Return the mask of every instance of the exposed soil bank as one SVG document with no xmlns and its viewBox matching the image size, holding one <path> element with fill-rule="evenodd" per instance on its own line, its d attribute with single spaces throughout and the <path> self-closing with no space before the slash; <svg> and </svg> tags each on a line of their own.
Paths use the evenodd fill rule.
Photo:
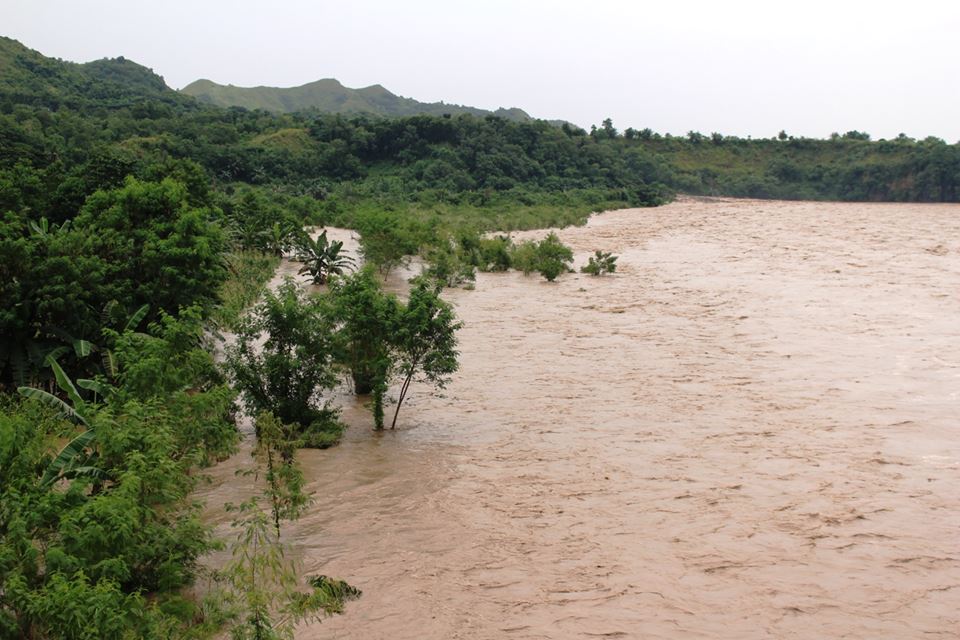
<svg viewBox="0 0 960 640">
<path fill-rule="evenodd" d="M 596 248 L 620 254 L 618 274 L 601 278 L 570 274 L 555 285 L 516 273 L 479 275 L 475 291 L 448 291 L 465 326 L 461 333 L 462 370 L 442 397 L 415 388 L 396 432 L 373 434 L 367 411 L 349 403 L 344 415 L 353 426 L 341 447 L 301 454 L 315 506 L 287 531 L 308 572 L 342 577 L 365 591 L 344 615 L 299 632 L 301 638 L 393 639 L 634 637 L 639 638 L 957 638 L 960 620 L 960 206 L 681 200 L 666 207 L 611 212 L 559 233 L 583 261 Z M 216 469 L 217 480 L 204 496 L 214 505 L 243 498 L 243 484 L 231 477 L 237 459 Z"/>
</svg>

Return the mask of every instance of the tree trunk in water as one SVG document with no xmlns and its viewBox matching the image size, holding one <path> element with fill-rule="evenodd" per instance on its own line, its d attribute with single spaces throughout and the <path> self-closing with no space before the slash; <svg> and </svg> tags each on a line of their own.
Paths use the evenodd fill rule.
<svg viewBox="0 0 960 640">
<path fill-rule="evenodd" d="M 369 370 L 356 370 L 351 373 L 355 388 L 355 395 L 367 395 L 374 391 L 375 385 L 374 375 Z"/>
<path fill-rule="evenodd" d="M 394 416 L 392 421 L 391 430 L 395 429 L 397 419 L 401 406 L 406 394 L 413 376 L 414 372 L 412 369 L 407 376 L 402 386 Z"/>
<path fill-rule="evenodd" d="M 379 384 L 374 390 L 373 395 L 373 413 L 376 431 L 383 430 L 384 426 L 384 408 L 383 406 L 384 390 Z"/>
</svg>

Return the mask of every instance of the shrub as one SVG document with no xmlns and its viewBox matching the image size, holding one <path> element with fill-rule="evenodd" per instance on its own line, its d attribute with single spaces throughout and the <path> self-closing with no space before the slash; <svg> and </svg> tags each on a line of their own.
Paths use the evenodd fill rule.
<svg viewBox="0 0 960 640">
<path fill-rule="evenodd" d="M 562 273 L 569 271 L 569 265 L 573 260 L 573 254 L 571 249 L 562 243 L 554 233 L 551 233 L 537 245 L 536 254 L 536 269 L 549 281 L 553 281 Z"/>
<path fill-rule="evenodd" d="M 322 299 L 305 296 L 294 282 L 287 280 L 275 294 L 269 292 L 249 317 L 242 322 L 236 345 L 227 351 L 227 364 L 251 412 L 272 412 L 283 424 L 298 425 L 302 436 L 313 442 L 317 432 L 316 423 L 327 425 L 319 431 L 330 433 L 336 431 L 328 426 L 337 421 L 337 412 L 319 399 L 318 390 L 331 389 L 338 381 L 335 355 L 337 346 L 332 319 Z"/>
<path fill-rule="evenodd" d="M 594 255 L 589 257 L 588 264 L 581 267 L 581 272 L 596 276 L 602 275 L 615 272 L 617 257 L 608 252 L 603 252 L 597 249 Z"/>
<path fill-rule="evenodd" d="M 525 276 L 537 270 L 537 252 L 538 242 L 528 240 L 513 246 L 510 252 L 510 260 L 512 267 L 523 272 Z"/>
<path fill-rule="evenodd" d="M 424 275 L 434 280 L 445 287 L 455 287 L 474 282 L 476 277 L 476 268 L 458 248 L 448 245 L 433 247 L 427 252 L 425 257 L 429 264 L 424 270 Z"/>
<path fill-rule="evenodd" d="M 479 247 L 481 259 L 480 270 L 490 272 L 500 272 L 509 270 L 512 265 L 511 255 L 512 241 L 508 236 L 503 235 L 499 235 L 493 238 L 484 238 L 480 240 Z"/>
</svg>

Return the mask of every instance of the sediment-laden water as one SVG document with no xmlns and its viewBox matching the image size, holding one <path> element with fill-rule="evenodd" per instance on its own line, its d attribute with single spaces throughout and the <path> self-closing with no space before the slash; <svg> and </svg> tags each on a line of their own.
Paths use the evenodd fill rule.
<svg viewBox="0 0 960 640">
<path fill-rule="evenodd" d="M 365 591 L 345 614 L 297 632 L 303 638 L 448 640 L 454 638 L 914 638 L 957 637 L 960 626 L 960 206 L 681 200 L 666 207 L 609 212 L 559 234 L 583 262 L 595 248 L 620 254 L 618 273 L 600 278 L 571 273 L 555 284 L 516 273 L 479 275 L 475 291 L 447 291 L 463 322 L 461 371 L 442 395 L 415 388 L 395 432 L 372 433 L 369 412 L 347 399 L 344 416 L 353 425 L 339 448 L 301 453 L 315 505 L 285 533 L 309 572 L 343 577 Z M 214 470 L 214 483 L 204 493 L 212 520 L 228 532 L 220 503 L 244 499 L 250 488 L 231 472 L 248 461 L 245 452 Z"/>
</svg>

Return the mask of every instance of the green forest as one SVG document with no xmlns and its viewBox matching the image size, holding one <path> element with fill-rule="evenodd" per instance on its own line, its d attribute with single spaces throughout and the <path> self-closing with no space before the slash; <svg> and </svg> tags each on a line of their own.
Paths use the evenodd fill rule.
<svg viewBox="0 0 960 640">
<path fill-rule="evenodd" d="M 550 281 L 567 271 L 573 255 L 555 237 L 518 245 L 488 232 L 583 224 L 593 211 L 662 205 L 678 194 L 824 200 L 955 202 L 960 196 L 960 148 L 935 138 L 878 140 L 856 130 L 821 141 L 780 134 L 769 139 L 744 139 L 714 134 L 661 135 L 647 129 L 618 131 L 609 119 L 588 131 L 572 125 L 461 114 L 389 116 L 311 111 L 282 113 L 217 106 L 172 90 L 153 72 L 123 57 L 76 64 L 47 57 L 0 37 L 0 638 L 203 638 L 227 630 L 236 638 L 284 638 L 296 621 L 338 613 L 360 591 L 333 577 L 300 575 L 277 554 L 282 530 L 308 503 L 293 452 L 297 447 L 333 447 L 344 427 L 335 408 L 316 399 L 316 392 L 350 379 L 357 394 L 371 394 L 372 428 L 394 427 L 412 380 L 442 388 L 457 370 L 456 333 L 460 325 L 441 288 L 469 283 L 476 271 L 539 271 Z M 235 508 L 237 541 L 215 539 L 191 496 L 205 468 L 233 454 L 241 438 L 236 421 L 240 398 L 255 414 L 257 464 L 267 480 L 263 495 Z M 324 296 L 309 296 L 290 284 L 264 295 L 263 288 L 283 255 L 296 255 L 315 282 L 330 284 Z M 429 265 L 404 301 L 382 291 L 381 276 L 415 253 Z M 217 578 L 218 587 L 202 599 L 191 595 L 204 555 L 229 543 L 236 559 Z M 366 267 L 355 270 L 336 242 L 304 235 L 304 227 L 336 225 L 357 230 Z M 597 275 L 614 271 L 616 256 L 598 251 L 584 271 Z M 218 330 L 240 336 L 221 363 L 214 359 Z M 390 415 L 385 410 L 389 385 L 401 390 Z M 257 571 L 273 587 L 250 588 Z"/>
</svg>

